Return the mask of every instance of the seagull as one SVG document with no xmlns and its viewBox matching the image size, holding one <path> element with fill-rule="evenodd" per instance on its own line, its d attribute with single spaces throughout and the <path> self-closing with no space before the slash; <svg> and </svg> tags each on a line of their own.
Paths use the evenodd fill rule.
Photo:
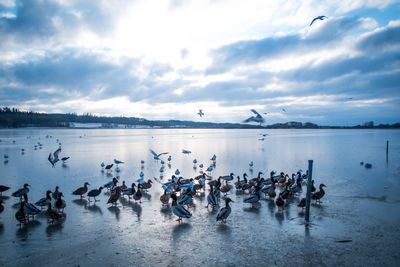
<svg viewBox="0 0 400 267">
<path fill-rule="evenodd" d="M 51 153 L 49 154 L 48 159 L 48 160 L 52 165 L 54 167 L 57 161 L 58 163 L 59 159 L 59 155 L 61 152 L 61 148 L 58 148 L 53 154 Z"/>
<path fill-rule="evenodd" d="M 165 152 L 158 154 L 154 151 L 151 149 L 150 150 L 150 151 L 153 156 L 155 160 L 160 160 L 160 156 L 164 154 L 168 154 L 170 152 Z"/>
<path fill-rule="evenodd" d="M 282 108 L 282 111 L 286 113 L 286 112 L 285 108 Z"/>
<path fill-rule="evenodd" d="M 199 112 L 197 113 L 201 118 L 204 114 L 203 112 L 202 109 L 199 109 Z"/>
<path fill-rule="evenodd" d="M 321 16 L 315 17 L 311 22 L 309 26 L 310 26 L 317 20 L 323 20 L 328 17 L 325 16 L 323 15 Z"/>
<path fill-rule="evenodd" d="M 193 153 L 191 151 L 184 149 L 182 149 L 182 153 L 184 154 L 188 154 Z"/>
<path fill-rule="evenodd" d="M 251 113 L 252 112 L 257 116 L 252 116 L 247 119 L 243 121 L 243 123 L 254 122 L 260 123 L 260 125 L 265 122 L 265 120 L 255 109 L 251 109 Z"/>
</svg>

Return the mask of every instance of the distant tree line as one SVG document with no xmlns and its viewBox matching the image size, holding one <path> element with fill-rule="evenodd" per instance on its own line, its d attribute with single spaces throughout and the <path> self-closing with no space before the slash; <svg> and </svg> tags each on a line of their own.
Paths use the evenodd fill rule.
<svg viewBox="0 0 400 267">
<path fill-rule="evenodd" d="M 264 129 L 316 129 L 320 128 L 329 129 L 336 129 L 353 128 L 357 129 L 382 128 L 400 128 L 400 123 L 374 125 L 372 121 L 360 125 L 348 127 L 332 126 L 322 126 L 309 122 L 304 123 L 300 122 L 294 122 L 280 123 L 264 126 L 235 123 L 223 123 L 201 122 L 173 120 L 147 120 L 142 118 L 130 117 L 115 117 L 98 116 L 88 113 L 81 115 L 74 113 L 68 113 L 64 114 L 58 113 L 51 114 L 28 111 L 21 111 L 16 108 L 4 107 L 0 109 L 0 128 L 35 127 L 71 127 L 71 123 L 97 123 L 102 125 L 107 128 L 111 128 L 115 125 L 125 125 L 129 127 L 140 126 L 167 128 L 175 127 L 190 128 L 226 128 L 249 129 L 255 128 Z"/>
</svg>

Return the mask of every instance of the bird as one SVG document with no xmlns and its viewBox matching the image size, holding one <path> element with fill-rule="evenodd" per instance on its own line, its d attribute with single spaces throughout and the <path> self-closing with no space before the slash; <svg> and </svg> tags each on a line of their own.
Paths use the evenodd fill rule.
<svg viewBox="0 0 400 267">
<path fill-rule="evenodd" d="M 192 215 L 183 205 L 179 205 L 177 202 L 177 197 L 175 193 L 172 193 L 171 196 L 172 200 L 173 199 L 171 207 L 172 212 L 177 216 L 178 216 L 178 218 L 177 220 L 179 223 L 182 222 L 182 218 L 191 218 L 192 216 Z"/>
<path fill-rule="evenodd" d="M 190 150 L 182 149 L 182 153 L 184 154 L 188 154 L 192 153 Z"/>
<path fill-rule="evenodd" d="M 178 175 L 176 176 L 180 175 L 180 173 L 179 169 L 176 169 L 175 174 L 176 175 Z"/>
<path fill-rule="evenodd" d="M 64 164 L 70 157 L 69 156 L 67 157 L 62 157 L 61 159 L 63 162 Z"/>
<path fill-rule="evenodd" d="M 81 197 L 79 198 L 84 198 L 84 196 L 83 196 L 88 190 L 88 185 L 91 185 L 87 182 L 85 182 L 83 187 L 80 187 L 76 189 L 76 190 L 71 193 L 74 195 L 78 195 Z"/>
<path fill-rule="evenodd" d="M 114 162 L 117 166 L 119 164 L 123 164 L 124 162 L 120 160 L 116 159 L 114 159 Z"/>
<path fill-rule="evenodd" d="M 99 189 L 94 189 L 90 190 L 87 194 L 88 198 L 88 201 L 91 202 L 90 198 L 93 197 L 95 202 L 96 202 L 100 200 L 96 200 L 96 198 L 99 194 L 100 196 L 101 190 L 102 192 L 103 187 L 99 187 Z"/>
<path fill-rule="evenodd" d="M 199 109 L 199 112 L 197 113 L 200 117 L 204 116 L 204 114 L 202 110 L 203 109 Z"/>
<path fill-rule="evenodd" d="M 282 108 L 282 111 L 286 113 L 286 109 L 284 108 Z"/>
<path fill-rule="evenodd" d="M 305 208 L 306 204 L 306 198 L 302 198 L 298 204 L 297 206 L 302 208 L 303 210 Z"/>
<path fill-rule="evenodd" d="M 150 189 L 152 185 L 152 182 L 149 178 L 148 181 L 141 184 L 141 188 L 145 190 L 146 190 Z"/>
<path fill-rule="evenodd" d="M 151 154 L 152 154 L 154 159 L 156 160 L 160 160 L 160 156 L 166 154 L 170 153 L 169 152 L 165 152 L 157 154 L 156 152 L 151 149 L 150 150 Z"/>
<path fill-rule="evenodd" d="M 120 187 L 116 187 L 115 191 L 113 191 L 113 192 L 110 196 L 107 202 L 107 204 L 111 203 L 112 205 L 116 205 L 116 203 L 120 197 L 122 191 Z"/>
<path fill-rule="evenodd" d="M 27 217 L 26 213 L 24 209 L 25 205 L 25 202 L 21 202 L 20 205 L 19 209 L 18 210 L 15 214 L 16 221 L 17 220 L 20 224 L 20 225 L 28 223 L 27 222 Z"/>
<path fill-rule="evenodd" d="M 47 208 L 46 214 L 48 218 L 50 221 L 50 223 L 54 223 L 55 221 L 60 220 L 63 216 L 57 212 L 58 211 L 52 209 L 51 204 L 50 202 L 48 205 L 48 210 Z"/>
<path fill-rule="evenodd" d="M 115 176 L 112 180 L 112 181 L 109 182 L 103 185 L 103 187 L 109 189 L 107 190 L 112 190 L 117 186 L 118 180 Z"/>
<path fill-rule="evenodd" d="M 61 148 L 59 148 L 52 154 L 53 153 L 49 153 L 48 160 L 52 165 L 53 168 L 55 165 L 59 160 L 59 155 L 61 152 Z"/>
<path fill-rule="evenodd" d="M 282 193 L 280 193 L 277 198 L 275 202 L 278 208 L 278 210 L 283 210 L 284 208 L 285 202 L 283 198 L 282 197 Z"/>
<path fill-rule="evenodd" d="M 27 184 L 24 184 L 23 188 L 19 189 L 13 193 L 12 194 L 13 197 L 17 197 L 22 198 L 23 195 L 28 193 L 29 192 L 29 188 L 27 188 L 31 185 Z"/>
<path fill-rule="evenodd" d="M 4 203 L 2 199 L 0 199 L 0 215 L 4 210 L 4 206 L 2 204 Z"/>
<path fill-rule="evenodd" d="M 253 168 L 254 164 L 252 160 L 249 164 L 249 168 Z"/>
<path fill-rule="evenodd" d="M 224 223 L 226 223 L 226 221 L 231 212 L 231 208 L 229 204 L 230 202 L 234 202 L 231 198 L 227 197 L 226 199 L 225 197 L 225 207 L 221 208 L 216 218 L 216 221 L 220 221 Z"/>
<path fill-rule="evenodd" d="M 252 111 L 255 115 L 256 116 L 252 116 L 243 121 L 243 123 L 247 123 L 252 122 L 260 123 L 260 125 L 265 122 L 265 120 L 255 109 L 251 109 L 251 113 Z"/>
<path fill-rule="evenodd" d="M 250 203 L 252 204 L 252 208 L 255 208 L 260 199 L 260 194 L 259 190 L 261 189 L 257 188 L 253 194 L 243 200 L 244 203 Z"/>
<path fill-rule="evenodd" d="M 324 15 L 320 16 L 318 16 L 314 18 L 311 22 L 309 26 L 310 26 L 317 20 L 325 20 L 323 19 L 328 18 Z"/>
<path fill-rule="evenodd" d="M 100 165 L 103 171 L 104 166 L 105 168 L 105 163 L 103 161 Z"/>
<path fill-rule="evenodd" d="M 2 185 L 0 185 L 0 195 L 1 197 L 2 193 L 10 189 L 10 187 Z"/>
<path fill-rule="evenodd" d="M 55 200 L 57 200 L 59 194 L 61 194 L 61 192 L 59 190 L 59 186 L 56 186 L 54 192 L 52 194 L 52 198 Z"/>
<path fill-rule="evenodd" d="M 169 163 L 172 159 L 172 156 L 170 154 L 167 159 Z"/>
<path fill-rule="evenodd" d="M 320 184 L 319 187 L 319 191 L 314 192 L 311 196 L 312 199 L 316 201 L 316 203 L 321 203 L 320 200 L 325 194 L 325 190 L 322 188 L 327 186 L 323 184 Z"/>
<path fill-rule="evenodd" d="M 135 202 L 139 201 L 139 203 L 142 203 L 141 201 L 142 195 L 142 193 L 140 189 L 141 189 L 141 185 L 139 184 L 138 183 L 137 188 L 138 188 L 134 194 L 133 193 L 133 198 L 135 201 Z"/>
<path fill-rule="evenodd" d="M 217 199 L 214 193 L 214 189 L 213 185 L 210 185 L 210 191 L 207 197 L 207 204 L 206 208 L 208 208 L 210 204 L 211 205 L 213 209 L 214 208 L 216 207 L 218 203 L 217 204 Z"/>
<path fill-rule="evenodd" d="M 34 204 L 30 203 L 29 203 L 27 194 L 24 194 L 23 196 L 25 204 L 24 206 L 24 210 L 27 216 L 28 222 L 29 220 L 29 216 L 33 216 L 32 217 L 34 220 L 34 216 L 40 214 L 41 210 L 37 208 Z"/>
<path fill-rule="evenodd" d="M 46 207 L 50 202 L 51 204 L 51 192 L 52 194 L 51 190 L 47 190 L 46 195 L 46 197 L 42 198 L 34 204 L 41 207 Z"/>
<path fill-rule="evenodd" d="M 65 206 L 66 208 L 66 204 L 65 200 L 62 199 L 63 195 L 61 192 L 58 196 L 58 197 L 55 203 L 55 207 L 60 211 L 60 210 L 64 211 Z"/>
<path fill-rule="evenodd" d="M 105 166 L 105 170 L 108 171 L 110 171 L 114 164 L 109 164 Z"/>
<path fill-rule="evenodd" d="M 122 191 L 123 195 L 127 195 L 129 200 L 132 198 L 130 197 L 136 193 L 135 187 L 135 183 L 132 183 L 131 187 L 124 190 L 123 189 L 123 193 Z"/>
<path fill-rule="evenodd" d="M 234 178 L 234 173 L 230 173 L 229 175 L 221 176 L 219 177 L 226 181 L 232 181 Z"/>
</svg>

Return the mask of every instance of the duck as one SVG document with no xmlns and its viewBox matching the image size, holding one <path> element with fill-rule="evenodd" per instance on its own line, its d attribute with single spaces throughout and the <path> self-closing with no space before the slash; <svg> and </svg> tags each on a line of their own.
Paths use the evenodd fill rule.
<svg viewBox="0 0 400 267">
<path fill-rule="evenodd" d="M 127 189 L 127 185 L 126 187 L 125 181 L 123 181 L 121 186 L 120 187 L 122 191 L 126 189 Z"/>
<path fill-rule="evenodd" d="M 260 198 L 260 188 L 257 186 L 254 193 L 252 194 L 248 197 L 243 200 L 244 203 L 250 203 L 252 204 L 252 208 L 256 208 L 256 204 L 259 202 Z"/>
<path fill-rule="evenodd" d="M 141 184 L 141 188 L 147 191 L 149 189 L 152 187 L 152 182 L 149 178 L 148 181 Z"/>
<path fill-rule="evenodd" d="M 0 195 L 1 197 L 2 193 L 10 189 L 10 187 L 2 185 L 0 185 Z"/>
<path fill-rule="evenodd" d="M 170 194 L 166 192 L 168 191 L 164 190 L 164 194 L 160 196 L 160 200 L 163 206 L 166 205 L 168 205 L 169 204 Z"/>
<path fill-rule="evenodd" d="M 58 211 L 52 209 L 51 204 L 52 203 L 48 203 L 48 208 L 46 212 L 46 214 L 50 222 L 50 223 L 54 223 L 56 221 L 60 220 L 63 216 L 57 212 Z"/>
<path fill-rule="evenodd" d="M 230 202 L 234 202 L 231 198 L 227 197 L 226 199 L 225 197 L 225 207 L 221 208 L 216 218 L 217 223 L 219 221 L 226 223 L 229 216 L 231 212 L 231 208 L 229 204 Z"/>
<path fill-rule="evenodd" d="M 207 203 L 208 203 L 206 207 L 206 208 L 210 207 L 208 206 L 211 205 L 213 209 L 214 208 L 217 206 L 217 199 L 214 193 L 214 189 L 213 185 L 210 185 L 210 191 L 207 197 Z"/>
<path fill-rule="evenodd" d="M 139 203 L 143 203 L 141 202 L 142 194 L 142 193 L 140 189 L 141 189 L 141 185 L 140 184 L 137 186 L 138 188 L 134 194 L 133 193 L 133 198 L 135 201 L 135 202 L 139 201 Z"/>
<path fill-rule="evenodd" d="M 226 182 L 225 185 L 221 186 L 220 188 L 220 192 L 224 194 L 226 196 L 228 192 L 232 189 L 232 186 Z"/>
<path fill-rule="evenodd" d="M 60 193 L 58 196 L 58 197 L 55 203 L 55 207 L 59 210 L 58 211 L 62 210 L 63 213 L 65 206 L 66 208 L 66 204 L 65 200 L 62 199 L 63 195 L 63 193 Z"/>
<path fill-rule="evenodd" d="M 88 198 L 88 201 L 91 202 L 90 198 L 93 197 L 95 202 L 99 201 L 100 200 L 96 200 L 96 198 L 99 194 L 100 195 L 101 192 L 103 188 L 102 186 L 100 187 L 98 188 L 100 189 L 94 189 L 90 190 L 87 194 Z"/>
<path fill-rule="evenodd" d="M 112 181 L 109 182 L 103 185 L 103 188 L 107 188 L 108 190 L 112 190 L 117 186 L 118 180 L 115 176 L 112 180 Z"/>
<path fill-rule="evenodd" d="M 132 195 L 134 195 L 136 191 L 135 188 L 135 183 L 132 183 L 131 187 L 124 190 L 122 192 L 123 195 L 127 195 L 129 200 L 130 200 Z"/>
<path fill-rule="evenodd" d="M 218 178 L 221 178 L 226 181 L 232 181 L 234 178 L 234 173 L 230 173 L 230 175 L 221 176 Z"/>
<path fill-rule="evenodd" d="M 276 195 L 276 190 L 275 192 L 276 187 L 275 189 L 275 184 L 272 184 L 271 188 L 269 189 L 268 193 L 267 193 L 270 199 L 275 199 Z"/>
<path fill-rule="evenodd" d="M 257 177 L 251 179 L 249 182 L 250 185 L 254 186 L 258 183 L 259 183 L 261 179 L 261 174 L 262 176 L 263 172 L 259 171 Z"/>
<path fill-rule="evenodd" d="M 41 207 L 42 209 L 42 207 L 46 207 L 50 202 L 51 204 L 51 192 L 52 194 L 51 190 L 47 190 L 46 193 L 46 197 L 42 198 L 34 204 Z"/>
<path fill-rule="evenodd" d="M 122 191 L 120 187 L 116 187 L 114 192 L 112 193 L 111 194 L 107 202 L 107 204 L 111 203 L 114 206 L 118 200 L 120 198 L 121 194 Z"/>
<path fill-rule="evenodd" d="M 83 196 L 88 190 L 88 185 L 91 185 L 87 182 L 85 182 L 83 187 L 80 187 L 76 189 L 76 190 L 71 193 L 74 195 L 78 195 L 81 197 L 79 198 L 84 198 L 84 196 Z"/>
<path fill-rule="evenodd" d="M 289 190 L 291 194 L 293 194 L 297 195 L 301 193 L 302 191 L 302 187 L 301 182 L 296 182 L 295 184 L 291 186 Z"/>
<path fill-rule="evenodd" d="M 186 205 L 188 207 L 193 205 L 193 197 L 191 193 L 191 189 L 189 189 L 184 192 L 186 193 L 181 194 L 181 195 L 178 200 L 178 204 L 184 206 L 182 205 Z"/>
<path fill-rule="evenodd" d="M 314 180 L 312 180 L 311 185 L 311 192 L 315 192 L 316 190 L 314 183 Z"/>
<path fill-rule="evenodd" d="M 283 210 L 284 208 L 285 202 L 281 195 L 283 194 L 280 193 L 277 198 L 275 202 L 278 208 L 278 210 Z"/>
<path fill-rule="evenodd" d="M 20 224 L 20 225 L 28 223 L 27 222 L 27 216 L 24 209 L 25 205 L 25 202 L 21 202 L 20 205 L 19 209 L 18 210 L 15 214 L 16 221 L 17 220 Z"/>
<path fill-rule="evenodd" d="M 34 216 L 40 214 L 41 212 L 41 210 L 37 208 L 34 204 L 28 202 L 28 198 L 27 194 L 24 194 L 23 196 L 25 204 L 24 206 L 24 210 L 28 220 L 29 222 L 29 216 L 32 216 L 33 221 L 34 220 Z"/>
<path fill-rule="evenodd" d="M 298 204 L 297 206 L 302 208 L 303 210 L 306 206 L 306 198 L 302 198 Z"/>
<path fill-rule="evenodd" d="M 54 192 L 52 194 L 52 198 L 55 200 L 57 200 L 58 196 L 62 193 L 59 191 L 59 186 L 56 186 Z"/>
<path fill-rule="evenodd" d="M 110 171 L 114 164 L 108 164 L 110 165 L 106 165 L 105 168 L 106 171 Z"/>
<path fill-rule="evenodd" d="M 172 202 L 171 209 L 174 214 L 179 217 L 178 218 L 176 221 L 177 221 L 180 223 L 182 222 L 182 218 L 191 218 L 192 216 L 192 214 L 186 209 L 185 209 L 183 205 L 178 204 L 177 199 L 177 197 L 175 193 L 173 193 L 172 195 L 171 193 Z"/>
<path fill-rule="evenodd" d="M 25 183 L 23 187 L 24 188 L 19 189 L 13 193 L 12 194 L 13 197 L 19 197 L 20 199 L 24 196 L 23 195 L 28 193 L 29 192 L 29 188 L 28 188 L 30 185 L 26 183 Z"/>
<path fill-rule="evenodd" d="M 311 198 L 315 200 L 317 204 L 318 203 L 321 203 L 320 199 L 325 195 L 325 190 L 323 188 L 327 186 L 323 184 L 320 184 L 319 187 L 319 191 L 314 192 L 311 196 Z"/>
</svg>

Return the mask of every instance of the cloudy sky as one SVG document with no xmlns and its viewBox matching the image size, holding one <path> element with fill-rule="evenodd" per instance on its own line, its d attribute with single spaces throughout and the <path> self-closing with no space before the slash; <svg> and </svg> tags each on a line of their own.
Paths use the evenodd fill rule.
<svg viewBox="0 0 400 267">
<path fill-rule="evenodd" d="M 353 125 L 373 120 L 377 123 L 400 122 L 400 2 L 392 0 L 326 0 L 291 1 L 281 0 L 185 0 L 85 1 L 63 0 L 0 0 L 0 105 L 42 112 L 68 112 L 141 117 L 149 119 L 173 119 L 221 122 L 240 122 L 249 116 L 252 108 L 264 113 L 268 124 L 291 121 L 308 121 L 324 125 Z M 328 19 L 315 21 L 310 27 L 311 19 L 324 14 Z M 200 118 L 195 114 L 202 108 L 206 117 Z"/>
</svg>

